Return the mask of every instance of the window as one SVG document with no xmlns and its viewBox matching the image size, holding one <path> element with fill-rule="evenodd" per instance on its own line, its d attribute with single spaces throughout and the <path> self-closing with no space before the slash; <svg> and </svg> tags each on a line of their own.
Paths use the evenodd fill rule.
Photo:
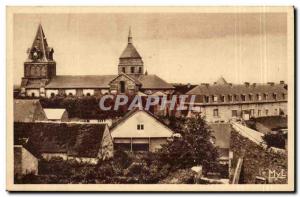
<svg viewBox="0 0 300 197">
<path fill-rule="evenodd" d="M 273 99 L 276 100 L 277 100 L 277 94 L 275 93 L 273 93 Z"/>
<path fill-rule="evenodd" d="M 221 102 L 225 102 L 225 96 L 221 96 L 220 98 Z"/>
<path fill-rule="evenodd" d="M 89 93 L 85 94 L 88 96 L 91 96 L 91 94 Z"/>
<path fill-rule="evenodd" d="M 122 67 L 122 72 L 125 73 L 125 67 Z"/>
<path fill-rule="evenodd" d="M 265 112 L 266 116 L 268 116 L 268 109 L 266 109 Z"/>
<path fill-rule="evenodd" d="M 255 111 L 254 109 L 250 109 L 250 114 L 251 118 L 253 115 L 254 117 Z"/>
<path fill-rule="evenodd" d="M 233 101 L 233 96 L 232 95 L 228 95 L 228 101 L 231 102 Z"/>
<path fill-rule="evenodd" d="M 135 68 L 133 67 L 131 67 L 131 73 L 134 73 L 135 72 Z"/>
<path fill-rule="evenodd" d="M 285 98 L 285 94 L 283 92 L 282 97 L 283 101 Z"/>
<path fill-rule="evenodd" d="M 258 117 L 262 116 L 261 115 L 261 110 L 258 110 Z"/>
<path fill-rule="evenodd" d="M 52 92 L 51 95 L 52 99 L 55 95 L 55 93 Z"/>
<path fill-rule="evenodd" d="M 125 93 L 125 81 L 120 81 L 120 91 L 121 93 Z"/>
<path fill-rule="evenodd" d="M 252 101 L 252 96 L 253 95 L 249 94 L 249 101 Z"/>
<path fill-rule="evenodd" d="M 204 102 L 207 103 L 209 102 L 209 96 L 204 96 Z"/>
<path fill-rule="evenodd" d="M 213 112 L 213 116 L 217 117 L 218 115 L 218 109 L 214 109 Z"/>
<path fill-rule="evenodd" d="M 236 95 L 234 95 L 234 101 L 238 101 L 238 96 Z"/>
<path fill-rule="evenodd" d="M 142 67 L 139 67 L 139 73 L 142 73 Z"/>
<path fill-rule="evenodd" d="M 217 96 L 213 96 L 213 102 L 217 102 L 218 101 L 218 97 Z"/>
<path fill-rule="evenodd" d="M 137 130 L 144 130 L 144 125 L 142 124 L 137 124 Z"/>
<path fill-rule="evenodd" d="M 35 93 L 33 91 L 31 94 L 32 97 L 35 97 Z"/>
<path fill-rule="evenodd" d="M 71 92 L 67 95 L 72 96 L 73 96 L 73 94 Z"/>
<path fill-rule="evenodd" d="M 267 94 L 265 94 L 263 95 L 264 99 L 265 100 L 269 99 L 268 98 Z"/>
<path fill-rule="evenodd" d="M 232 117 L 237 117 L 237 110 L 232 110 Z"/>
<path fill-rule="evenodd" d="M 246 96 L 245 95 L 241 95 L 241 100 L 244 101 L 246 100 Z"/>
</svg>

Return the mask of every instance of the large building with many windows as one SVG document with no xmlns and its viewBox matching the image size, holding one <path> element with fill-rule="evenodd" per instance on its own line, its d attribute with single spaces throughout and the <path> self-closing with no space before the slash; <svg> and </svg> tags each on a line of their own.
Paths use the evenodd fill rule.
<svg viewBox="0 0 300 197">
<path fill-rule="evenodd" d="M 232 119 L 242 119 L 246 120 L 252 117 L 272 116 L 287 115 L 287 85 L 282 81 L 276 84 L 272 82 L 265 84 L 248 83 L 240 84 L 235 84 L 227 83 L 225 79 L 222 77 L 213 84 L 203 84 L 199 85 L 186 93 L 190 95 L 196 95 L 195 105 L 199 108 L 191 113 L 201 113 L 201 115 L 205 116 L 207 121 L 212 122 L 226 122 Z"/>
<path fill-rule="evenodd" d="M 128 43 L 125 49 L 119 58 L 118 71 L 118 75 L 78 75 L 74 76 L 68 75 L 56 75 L 57 66 L 53 56 L 54 51 L 53 48 L 49 47 L 42 27 L 40 24 L 32 45 L 28 50 L 28 58 L 24 64 L 24 76 L 21 83 L 21 95 L 29 97 L 49 97 L 57 95 L 70 95 L 77 96 L 100 95 L 111 93 L 114 94 L 118 93 L 131 94 L 136 94 L 140 92 L 147 95 L 151 95 L 157 92 L 163 92 L 166 94 L 172 94 L 174 90 L 174 87 L 156 75 L 151 75 L 144 71 L 144 64 L 142 58 L 133 44 L 131 30 L 129 30 Z"/>
</svg>

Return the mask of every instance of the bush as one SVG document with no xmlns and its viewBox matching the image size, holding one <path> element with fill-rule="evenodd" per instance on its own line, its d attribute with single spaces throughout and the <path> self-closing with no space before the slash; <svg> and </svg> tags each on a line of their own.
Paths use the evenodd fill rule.
<svg viewBox="0 0 300 197">
<path fill-rule="evenodd" d="M 285 144 L 286 136 L 284 134 L 280 133 L 268 133 L 263 136 L 263 138 L 266 142 L 268 147 L 275 147 L 283 149 L 285 148 Z"/>
</svg>

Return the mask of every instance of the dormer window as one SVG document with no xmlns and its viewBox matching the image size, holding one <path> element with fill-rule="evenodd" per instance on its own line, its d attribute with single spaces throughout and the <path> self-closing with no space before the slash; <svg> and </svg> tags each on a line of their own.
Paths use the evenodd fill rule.
<svg viewBox="0 0 300 197">
<path fill-rule="evenodd" d="M 139 73 L 142 73 L 142 67 L 139 67 Z"/>
<path fill-rule="evenodd" d="M 125 67 L 122 67 L 122 72 L 125 73 Z"/>
<path fill-rule="evenodd" d="M 225 102 L 225 96 L 220 96 L 220 98 L 221 102 Z"/>
<path fill-rule="evenodd" d="M 275 93 L 273 93 L 273 99 L 276 100 L 277 100 L 277 94 Z"/>
<path fill-rule="evenodd" d="M 245 95 L 241 95 L 241 100 L 244 101 L 246 100 L 246 96 Z"/>
<path fill-rule="evenodd" d="M 218 101 L 218 97 L 217 96 L 213 96 L 213 102 L 217 102 Z"/>
<path fill-rule="evenodd" d="M 264 94 L 264 100 L 267 100 L 268 99 L 268 95 L 266 94 Z"/>
<path fill-rule="evenodd" d="M 135 67 L 131 67 L 131 73 L 134 73 L 135 71 Z"/>
<path fill-rule="evenodd" d="M 144 124 L 137 124 L 137 130 L 144 130 Z"/>
<path fill-rule="evenodd" d="M 209 96 L 204 96 L 204 102 L 207 103 L 209 102 Z"/>
<path fill-rule="evenodd" d="M 252 101 L 252 94 L 249 94 L 249 101 Z"/>
</svg>

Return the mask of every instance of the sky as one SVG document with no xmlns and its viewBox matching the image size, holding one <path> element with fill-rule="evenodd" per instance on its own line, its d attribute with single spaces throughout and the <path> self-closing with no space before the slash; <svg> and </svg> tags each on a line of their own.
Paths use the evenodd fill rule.
<svg viewBox="0 0 300 197">
<path fill-rule="evenodd" d="M 127 44 L 128 29 L 131 27 L 134 44 L 143 59 L 145 70 L 150 74 L 155 74 L 171 83 L 190 83 L 194 84 L 207 83 L 212 83 L 222 76 L 229 82 L 234 83 L 253 82 L 257 83 L 287 81 L 287 15 L 283 13 L 90 13 L 78 14 L 15 14 L 13 23 L 13 48 L 14 84 L 19 84 L 23 76 L 24 62 L 27 58 L 26 50 L 31 46 L 37 30 L 38 24 L 42 24 L 49 46 L 54 48 L 54 58 L 57 64 L 57 75 L 94 75 L 117 74 L 118 59 Z"/>
</svg>

